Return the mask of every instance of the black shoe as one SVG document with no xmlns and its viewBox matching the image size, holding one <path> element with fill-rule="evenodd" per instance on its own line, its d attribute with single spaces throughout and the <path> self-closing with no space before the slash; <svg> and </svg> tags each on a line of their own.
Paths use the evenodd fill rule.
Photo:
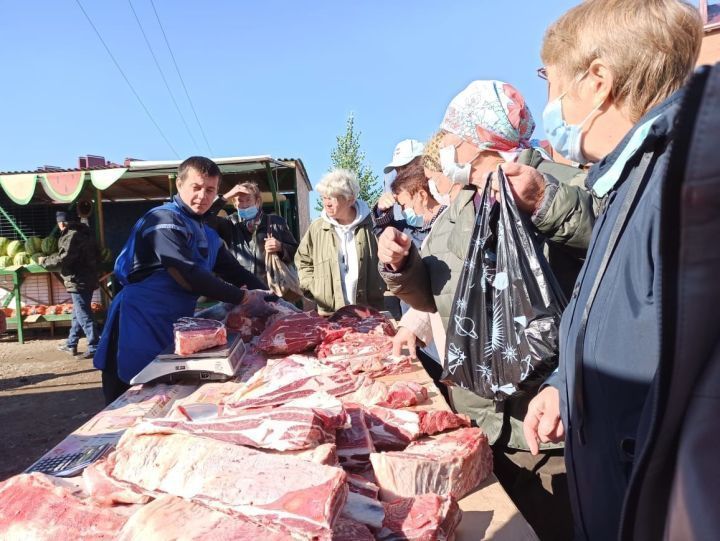
<svg viewBox="0 0 720 541">
<path fill-rule="evenodd" d="M 86 352 L 80 355 L 80 359 L 91 359 L 94 357 L 95 351 L 86 351 Z"/>
<path fill-rule="evenodd" d="M 69 346 L 66 344 L 61 344 L 56 348 L 60 351 L 66 352 L 72 354 L 73 356 L 77 356 L 78 355 L 76 346 L 74 347 Z"/>
</svg>

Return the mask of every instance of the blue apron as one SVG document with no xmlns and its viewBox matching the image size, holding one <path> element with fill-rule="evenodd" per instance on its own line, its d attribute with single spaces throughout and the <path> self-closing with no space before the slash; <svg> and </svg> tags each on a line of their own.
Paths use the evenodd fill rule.
<svg viewBox="0 0 720 541">
<path fill-rule="evenodd" d="M 116 262 L 114 271 L 117 280 L 125 286 L 113 300 L 93 363 L 95 367 L 101 370 L 105 368 L 113 326 L 118 322 L 117 371 L 121 380 L 128 382 L 173 342 L 173 323 L 181 317 L 188 317 L 194 314 L 198 296 L 182 288 L 165 269 L 159 270 L 137 283 L 128 282 L 134 258 L 136 239 L 150 214 L 159 210 L 172 211 L 180 217 L 185 227 L 189 231 L 194 263 L 210 272 L 214 267 L 221 244 L 220 238 L 214 230 L 190 217 L 173 201 L 150 211 L 137 222 Z"/>
</svg>

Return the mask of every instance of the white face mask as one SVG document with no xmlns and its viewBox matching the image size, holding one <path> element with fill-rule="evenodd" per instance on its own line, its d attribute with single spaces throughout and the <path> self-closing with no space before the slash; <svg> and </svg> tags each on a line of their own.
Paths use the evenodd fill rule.
<svg viewBox="0 0 720 541">
<path fill-rule="evenodd" d="M 429 190 L 433 198 L 440 204 L 444 206 L 449 206 L 450 202 L 450 193 L 441 194 L 438 189 L 436 182 L 432 179 L 428 179 L 428 184 Z"/>
<path fill-rule="evenodd" d="M 465 185 L 469 184 L 471 169 L 471 161 L 463 164 L 456 163 L 456 149 L 454 145 L 444 147 L 439 150 L 440 158 L 440 162 L 443 174 L 448 177 L 451 181 Z"/>
</svg>

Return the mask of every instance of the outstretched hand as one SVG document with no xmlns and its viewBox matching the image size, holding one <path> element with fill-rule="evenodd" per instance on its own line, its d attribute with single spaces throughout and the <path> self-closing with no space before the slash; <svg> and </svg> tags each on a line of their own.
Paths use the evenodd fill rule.
<svg viewBox="0 0 720 541">
<path fill-rule="evenodd" d="M 416 348 L 417 338 L 412 331 L 405 327 L 400 327 L 397 332 L 392 341 L 393 345 L 393 355 L 399 356 L 403 354 L 403 349 L 407 349 L 411 358 L 416 360 Z"/>
</svg>

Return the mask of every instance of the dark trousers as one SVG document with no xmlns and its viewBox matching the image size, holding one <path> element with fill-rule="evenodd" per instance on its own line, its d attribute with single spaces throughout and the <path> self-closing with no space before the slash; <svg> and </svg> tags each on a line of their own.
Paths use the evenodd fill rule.
<svg viewBox="0 0 720 541">
<path fill-rule="evenodd" d="M 84 333 L 88 342 L 88 351 L 93 352 L 97 347 L 99 338 L 95 326 L 94 319 L 91 307 L 91 302 L 93 291 L 70 292 L 73 305 L 71 327 L 67 341 L 67 345 L 76 348 L 81 335 L 81 329 Z"/>
<path fill-rule="evenodd" d="M 131 387 L 129 384 L 120 379 L 118 375 L 117 364 L 118 341 L 119 335 L 119 317 L 117 317 L 114 322 L 111 332 L 108 347 L 105 367 L 102 371 L 102 387 L 106 405 L 111 403 Z"/>
<path fill-rule="evenodd" d="M 499 442 L 493 445 L 494 473 L 523 516 L 536 532 L 541 541 L 563 541 L 573 539 L 573 521 L 570 503 L 563 449 L 549 450 L 534 456 L 528 451 L 510 449 Z"/>
</svg>

